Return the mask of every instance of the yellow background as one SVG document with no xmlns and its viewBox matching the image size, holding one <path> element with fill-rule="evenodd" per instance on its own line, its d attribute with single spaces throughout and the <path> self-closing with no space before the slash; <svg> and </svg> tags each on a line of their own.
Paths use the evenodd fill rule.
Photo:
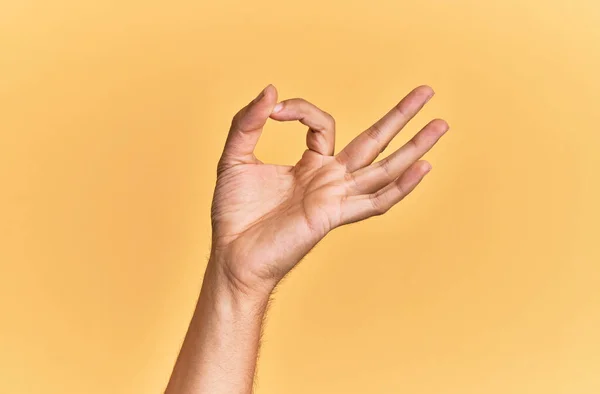
<svg viewBox="0 0 600 394">
<path fill-rule="evenodd" d="M 418 84 L 432 84 L 438 96 L 392 145 L 395 149 L 432 117 L 445 117 L 453 128 L 427 157 L 434 167 L 420 188 L 388 215 L 332 232 L 280 286 L 269 314 L 259 365 L 257 393 L 566 393 L 600 393 L 600 261 L 599 240 L 600 6 L 596 0 L 415 1 L 65 1 L 4 0 L 0 6 L 0 295 L 0 393 L 157 393 L 164 389 L 196 300 L 209 248 L 209 209 L 218 158 L 232 115 L 270 82 L 278 87 L 281 99 L 300 95 L 336 116 L 338 149 Z M 303 126 L 269 124 L 257 150 L 262 160 L 293 163 L 305 147 Z"/>
</svg>

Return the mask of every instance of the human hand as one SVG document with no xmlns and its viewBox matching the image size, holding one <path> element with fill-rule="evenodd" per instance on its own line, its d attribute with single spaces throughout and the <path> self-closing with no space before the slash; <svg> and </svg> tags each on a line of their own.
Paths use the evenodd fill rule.
<svg viewBox="0 0 600 394">
<path fill-rule="evenodd" d="M 384 213 L 401 200 L 415 188 L 431 168 L 429 163 L 419 160 L 449 128 L 444 120 L 432 120 L 406 144 L 381 161 L 372 163 L 395 136 L 435 93 L 430 87 L 422 86 L 415 89 L 382 118 L 352 141 L 338 154 L 334 156 L 335 123 L 332 117 L 307 101 L 300 99 L 285 100 L 277 105 L 277 90 L 270 84 L 258 97 L 235 115 L 218 168 L 218 176 L 212 207 L 213 241 L 210 265 L 225 277 L 232 287 L 249 295 L 267 296 L 281 279 L 330 231 L 336 227 Z M 280 121 L 297 120 L 309 127 L 306 150 L 295 166 L 264 164 L 253 153 L 263 127 L 269 118 Z"/>
</svg>

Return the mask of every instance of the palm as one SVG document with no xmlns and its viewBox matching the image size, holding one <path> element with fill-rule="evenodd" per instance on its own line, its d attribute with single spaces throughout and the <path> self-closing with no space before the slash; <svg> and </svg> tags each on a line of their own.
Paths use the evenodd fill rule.
<svg viewBox="0 0 600 394">
<path fill-rule="evenodd" d="M 324 157 L 311 151 L 307 151 L 295 167 L 262 164 L 256 163 L 233 166 L 220 174 L 215 193 L 213 208 L 214 235 L 215 247 L 220 248 L 229 247 L 229 251 L 236 257 L 245 256 L 245 267 L 262 277 L 281 274 L 287 271 L 329 231 L 340 224 L 341 216 L 341 202 L 346 196 L 345 169 L 332 157 Z"/>
<path fill-rule="evenodd" d="M 271 87 L 236 115 L 220 163 L 212 210 L 213 228 L 213 252 L 222 256 L 228 272 L 241 284 L 251 287 L 268 279 L 275 284 L 320 240 L 335 227 L 383 213 L 399 201 L 417 185 L 430 168 L 427 163 L 417 161 L 448 128 L 444 121 L 432 121 L 407 144 L 380 162 L 371 164 L 394 136 L 423 105 L 431 94 L 429 88 L 423 87 L 416 89 L 383 118 L 355 139 L 337 155 L 333 157 L 335 125 L 331 117 L 306 101 L 299 99 L 286 100 L 282 110 L 275 113 L 276 93 Z M 307 138 L 308 149 L 294 167 L 262 164 L 253 154 L 261 129 L 269 116 L 277 120 L 298 120 L 309 127 Z"/>
</svg>

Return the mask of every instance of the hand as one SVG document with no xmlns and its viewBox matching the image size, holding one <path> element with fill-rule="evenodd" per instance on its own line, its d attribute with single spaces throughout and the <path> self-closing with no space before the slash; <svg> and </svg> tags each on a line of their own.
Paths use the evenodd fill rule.
<svg viewBox="0 0 600 394">
<path fill-rule="evenodd" d="M 280 279 L 294 267 L 313 246 L 335 227 L 383 213 L 412 191 L 431 168 L 427 162 L 419 160 L 449 128 L 444 121 L 436 120 L 429 123 L 405 145 L 381 161 L 372 163 L 404 125 L 416 114 L 433 94 L 431 88 L 425 86 L 415 89 L 386 115 L 334 156 L 335 122 L 331 116 L 302 99 L 290 99 L 277 104 L 277 91 L 269 85 L 260 95 L 235 116 L 218 167 L 218 176 L 212 207 L 213 247 L 198 303 L 166 392 L 175 394 L 200 393 L 251 393 L 261 329 L 269 295 Z M 308 126 L 307 149 L 295 166 L 279 166 L 261 163 L 253 153 L 263 127 L 269 117 L 279 121 L 297 120 Z"/>
<path fill-rule="evenodd" d="M 257 98 L 235 115 L 218 168 L 218 177 L 212 206 L 213 240 L 211 262 L 228 280 L 233 287 L 246 293 L 268 295 L 280 280 L 330 231 L 339 226 L 384 213 L 413 190 L 432 167 L 429 163 L 419 160 L 449 128 L 444 120 L 435 120 L 429 123 L 406 144 L 381 161 L 371 164 L 394 137 L 435 93 L 427 85 L 416 88 L 381 119 L 351 142 L 338 154 L 334 156 L 335 122 L 331 116 L 305 100 L 293 99 L 277 103 L 277 90 L 270 84 Z M 263 164 L 252 154 L 268 117 L 280 121 L 297 120 L 309 127 L 306 140 L 307 149 L 295 166 Z"/>
</svg>

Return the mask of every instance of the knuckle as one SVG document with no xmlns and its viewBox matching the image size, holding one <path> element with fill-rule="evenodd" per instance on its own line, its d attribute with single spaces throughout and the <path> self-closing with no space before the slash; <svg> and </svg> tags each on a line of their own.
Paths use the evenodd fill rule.
<svg viewBox="0 0 600 394">
<path fill-rule="evenodd" d="M 379 196 L 375 195 L 370 198 L 371 203 L 373 210 L 374 216 L 378 216 L 382 215 L 387 212 L 388 208 L 386 205 L 382 204 L 381 198 Z"/>
<path fill-rule="evenodd" d="M 216 173 L 217 177 L 220 177 L 230 166 L 227 155 L 223 154 L 221 158 L 219 160 L 216 167 Z"/>
<path fill-rule="evenodd" d="M 378 143 L 383 133 L 381 128 L 376 124 L 374 124 L 366 130 L 365 134 L 370 138 L 376 141 Z"/>
<path fill-rule="evenodd" d="M 405 190 L 401 184 L 400 182 L 395 182 L 395 185 L 401 198 L 402 198 L 406 195 L 406 191 Z"/>
<path fill-rule="evenodd" d="M 417 134 L 409 140 L 408 141 L 406 144 L 410 150 L 414 151 L 418 151 L 421 146 L 420 142 L 419 141 L 419 134 Z"/>
<path fill-rule="evenodd" d="M 395 178 L 394 174 L 392 172 L 389 159 L 385 159 L 380 161 L 378 165 L 379 167 L 382 171 L 387 179 L 390 180 Z"/>
<path fill-rule="evenodd" d="M 419 150 L 420 146 L 420 142 L 419 144 L 418 139 L 416 136 L 412 138 L 408 141 L 409 146 L 414 150 Z"/>
<path fill-rule="evenodd" d="M 285 101 L 286 105 L 290 108 L 298 112 L 298 113 L 305 114 L 307 111 L 307 107 L 310 105 L 305 99 L 301 98 L 294 98 L 286 100 Z"/>
<path fill-rule="evenodd" d="M 347 166 L 350 160 L 350 155 L 347 151 L 346 149 L 342 149 L 335 157 L 335 159 L 340 166 L 345 167 Z"/>
<path fill-rule="evenodd" d="M 334 117 L 330 114 L 326 112 L 324 112 L 325 118 L 326 118 L 326 122 L 330 129 L 334 130 L 336 125 L 336 122 Z"/>
<path fill-rule="evenodd" d="M 403 101 L 401 101 L 393 107 L 392 111 L 396 113 L 399 117 L 404 118 L 408 117 L 407 116 L 407 114 L 406 103 Z"/>
</svg>

